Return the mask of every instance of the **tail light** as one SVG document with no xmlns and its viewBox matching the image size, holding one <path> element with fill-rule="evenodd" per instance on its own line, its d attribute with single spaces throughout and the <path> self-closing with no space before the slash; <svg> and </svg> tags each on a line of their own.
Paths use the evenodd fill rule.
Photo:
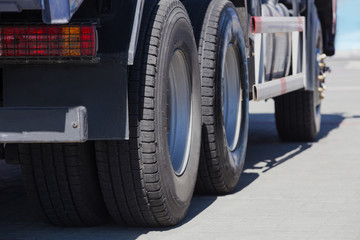
<svg viewBox="0 0 360 240">
<path fill-rule="evenodd" d="M 95 57 L 97 50 L 96 27 L 92 25 L 82 26 L 84 25 L 52 25 L 50 26 L 40 25 L 38 26 L 22 26 L 0 27 L 0 56 L 5 57 Z"/>
</svg>

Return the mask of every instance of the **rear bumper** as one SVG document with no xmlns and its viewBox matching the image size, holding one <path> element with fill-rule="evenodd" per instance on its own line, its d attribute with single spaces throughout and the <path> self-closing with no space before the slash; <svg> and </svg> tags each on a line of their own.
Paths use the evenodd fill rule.
<svg viewBox="0 0 360 240">
<path fill-rule="evenodd" d="M 83 117 L 87 119 L 88 131 L 83 130 L 74 130 L 78 137 L 68 135 L 73 131 L 69 132 L 63 131 L 62 136 L 58 136 L 59 139 L 51 139 L 46 137 L 46 141 L 54 140 L 67 142 L 71 141 L 100 140 L 123 140 L 129 138 L 128 114 L 127 83 L 127 67 L 120 64 L 66 65 L 5 65 L 3 71 L 3 108 L 0 108 L 0 124 L 7 126 L 13 126 L 13 133 L 22 132 L 24 126 L 30 126 L 28 121 L 36 121 L 36 118 L 41 119 L 46 119 L 46 112 L 56 113 L 57 118 L 53 117 L 41 125 L 37 126 L 38 132 L 55 132 L 47 129 L 47 122 L 59 122 L 59 126 L 64 128 L 68 114 L 72 114 L 72 109 Z M 2 118 L 1 113 L 13 108 L 18 109 L 18 119 L 23 113 L 23 118 L 11 124 L 11 119 Z M 43 136 L 35 135 L 42 140 L 32 139 L 31 142 L 44 141 Z M 86 109 L 86 115 L 80 111 L 79 106 L 84 106 Z M 67 113 L 65 115 L 65 109 L 69 109 Z M 12 139 L 11 142 L 19 142 Z M 1 133 L 4 133 L 0 126 Z M 36 109 L 40 109 L 37 114 Z M 21 136 L 19 140 L 23 141 Z M 62 115 L 58 113 L 62 111 Z"/>
<path fill-rule="evenodd" d="M 49 142 L 85 142 L 88 138 L 88 131 L 87 112 L 85 107 L 79 106 L 80 107 L 64 108 L 0 108 L 0 143 L 26 143 Z"/>
</svg>

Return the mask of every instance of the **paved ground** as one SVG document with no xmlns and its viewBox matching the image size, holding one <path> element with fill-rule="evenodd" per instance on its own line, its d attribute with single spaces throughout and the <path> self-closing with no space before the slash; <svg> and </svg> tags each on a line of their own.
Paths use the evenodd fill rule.
<svg viewBox="0 0 360 240">
<path fill-rule="evenodd" d="M 88 239 L 175 239 L 273 239 L 277 240 L 286 239 L 312 239 L 317 240 L 360 239 L 360 65 L 360 61 L 334 60 L 328 62 L 334 71 L 327 80 L 328 86 L 327 97 L 323 104 L 323 120 L 318 140 L 313 143 L 283 143 L 278 140 L 274 126 L 273 109 L 273 102 L 251 104 L 251 118 L 247 162 L 239 186 L 233 194 L 221 197 L 203 196 L 195 196 L 186 221 L 181 225 L 172 229 L 158 229 L 126 228 L 110 224 L 102 227 L 75 229 L 61 229 L 44 224 L 31 214 L 31 208 L 27 202 L 21 180 L 19 168 L 15 166 L 7 166 L 0 160 L 0 240 L 51 239 Z"/>
</svg>

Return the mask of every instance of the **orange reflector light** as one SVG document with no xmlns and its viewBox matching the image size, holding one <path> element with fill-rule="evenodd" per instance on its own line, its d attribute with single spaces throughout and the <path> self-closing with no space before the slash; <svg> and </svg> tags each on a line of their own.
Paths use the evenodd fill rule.
<svg viewBox="0 0 360 240">
<path fill-rule="evenodd" d="M 96 41 L 96 27 L 91 25 L 84 26 L 82 25 L 60 25 L 44 26 L 22 26 L 0 27 L 0 56 L 9 57 L 95 57 L 97 52 Z"/>
</svg>

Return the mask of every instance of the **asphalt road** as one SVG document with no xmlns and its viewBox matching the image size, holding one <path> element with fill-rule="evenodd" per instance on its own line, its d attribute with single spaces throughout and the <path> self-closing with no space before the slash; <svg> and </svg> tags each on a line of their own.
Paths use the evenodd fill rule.
<svg viewBox="0 0 360 240">
<path fill-rule="evenodd" d="M 286 143 L 279 141 L 275 127 L 273 113 L 273 102 L 251 103 L 250 109 L 251 113 L 249 140 L 245 169 L 238 187 L 234 193 L 227 196 L 195 196 L 186 219 L 182 225 L 169 229 L 128 228 L 110 224 L 100 227 L 86 228 L 57 228 L 42 223 L 32 212 L 25 195 L 19 166 L 8 166 L 0 160 L 0 240 L 50 239 L 54 240 L 97 239 L 111 240 L 116 239 L 254 239 L 298 239 L 331 240 L 360 239 L 360 60 L 327 60 L 333 71 L 327 79 L 326 98 L 322 105 L 322 120 L 321 131 L 316 141 L 311 143 Z"/>
</svg>

